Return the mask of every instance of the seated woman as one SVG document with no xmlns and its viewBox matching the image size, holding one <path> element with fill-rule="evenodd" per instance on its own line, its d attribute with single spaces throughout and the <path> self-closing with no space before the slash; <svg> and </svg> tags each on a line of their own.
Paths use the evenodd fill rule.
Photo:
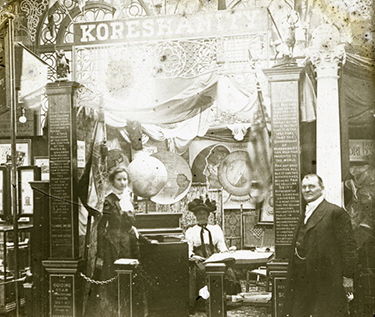
<svg viewBox="0 0 375 317">
<path fill-rule="evenodd" d="M 207 285 L 205 269 L 203 262 L 215 253 L 228 251 L 225 241 L 223 232 L 219 225 L 212 225 L 208 224 L 208 220 L 210 213 L 216 210 L 216 203 L 207 199 L 205 202 L 201 199 L 195 199 L 188 204 L 188 210 L 194 213 L 197 219 L 197 224 L 186 231 L 185 236 L 188 243 L 189 251 L 189 259 L 191 262 L 190 270 L 191 280 L 194 283 L 190 283 L 190 299 L 189 303 L 191 311 L 205 309 L 205 303 L 201 295 L 199 297 L 199 291 Z M 227 269 L 225 278 L 226 282 L 225 286 L 227 294 L 235 294 L 240 291 L 240 286 L 236 279 L 235 274 L 231 266 L 233 263 L 227 262 Z"/>
</svg>

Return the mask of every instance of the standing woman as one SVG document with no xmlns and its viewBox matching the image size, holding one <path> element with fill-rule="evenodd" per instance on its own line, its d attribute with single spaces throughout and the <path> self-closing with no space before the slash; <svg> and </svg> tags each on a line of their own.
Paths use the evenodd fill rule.
<svg viewBox="0 0 375 317">
<path fill-rule="evenodd" d="M 117 259 L 123 258 L 138 259 L 140 255 L 139 247 L 139 243 L 144 242 L 150 242 L 147 238 L 139 234 L 137 230 L 134 226 L 134 209 L 131 197 L 131 192 L 128 186 L 129 181 L 127 169 L 122 166 L 118 166 L 111 171 L 108 178 L 112 189 L 105 199 L 102 216 L 98 223 L 97 248 L 97 259 L 96 263 L 97 267 L 101 268 L 100 280 L 107 281 L 117 276 L 116 273 L 114 263 Z M 101 306 L 106 317 L 117 316 L 118 304 L 118 298 L 117 279 L 107 284 L 102 285 L 99 297 L 101 302 Z M 136 302 L 135 312 L 134 316 L 145 316 L 145 298 L 142 292 L 135 292 Z M 134 281 L 142 289 L 140 279 Z"/>
</svg>

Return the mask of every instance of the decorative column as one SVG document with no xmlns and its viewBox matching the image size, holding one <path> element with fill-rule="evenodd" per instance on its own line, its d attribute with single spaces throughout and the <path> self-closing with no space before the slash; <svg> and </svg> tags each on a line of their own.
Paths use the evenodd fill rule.
<svg viewBox="0 0 375 317">
<path fill-rule="evenodd" d="M 284 66 L 263 70 L 267 77 L 270 83 L 271 108 L 272 120 L 273 178 L 274 223 L 275 233 L 275 259 L 268 264 L 268 270 L 273 283 L 272 297 L 273 299 L 273 316 L 277 317 L 281 316 L 288 263 L 295 229 L 301 214 L 301 200 L 300 187 L 301 183 L 300 140 L 300 120 L 299 116 L 301 91 L 300 88 L 300 80 L 304 68 L 291 66 Z"/>
<path fill-rule="evenodd" d="M 317 132 L 317 174 L 322 177 L 325 185 L 325 199 L 340 206 L 342 205 L 342 192 L 341 188 L 342 180 L 341 144 L 339 98 L 338 83 L 338 70 L 341 63 L 345 62 L 345 54 L 344 45 L 339 45 L 340 39 L 339 31 L 332 25 L 325 24 L 316 28 L 313 35 L 312 44 L 307 54 L 307 56 L 315 67 L 317 75 L 317 124 L 316 128 Z"/>
<path fill-rule="evenodd" d="M 226 268 L 226 265 L 222 263 L 209 263 L 205 265 L 206 269 L 206 273 L 208 277 L 208 287 L 210 295 L 209 300 L 209 317 L 227 317 L 226 306 L 226 293 L 224 287 L 224 276 Z"/>
<path fill-rule="evenodd" d="M 118 279 L 118 316 L 129 316 L 127 317 L 137 316 L 134 313 L 134 306 L 135 306 L 133 293 L 136 286 L 133 281 L 134 272 L 139 263 L 138 259 L 120 259 L 115 261 L 116 270 Z"/>
<path fill-rule="evenodd" d="M 79 256 L 78 229 L 77 160 L 76 108 L 75 103 L 76 90 L 80 85 L 75 82 L 64 80 L 48 84 L 46 88 L 49 104 L 48 121 L 50 172 L 50 182 L 49 191 L 50 197 L 49 220 L 49 259 L 42 262 L 47 273 L 48 279 L 49 305 L 49 316 L 79 317 L 82 313 L 82 294 L 83 280 L 80 276 L 83 266 L 83 261 Z"/>
</svg>

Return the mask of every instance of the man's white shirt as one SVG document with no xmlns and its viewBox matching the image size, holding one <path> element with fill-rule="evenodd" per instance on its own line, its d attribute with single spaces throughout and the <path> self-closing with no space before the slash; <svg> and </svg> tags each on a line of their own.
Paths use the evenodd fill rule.
<svg viewBox="0 0 375 317">
<path fill-rule="evenodd" d="M 316 200 L 311 202 L 306 205 L 305 215 L 304 224 L 306 224 L 309 218 L 310 218 L 314 211 L 324 199 L 323 195 L 316 199 Z"/>
</svg>

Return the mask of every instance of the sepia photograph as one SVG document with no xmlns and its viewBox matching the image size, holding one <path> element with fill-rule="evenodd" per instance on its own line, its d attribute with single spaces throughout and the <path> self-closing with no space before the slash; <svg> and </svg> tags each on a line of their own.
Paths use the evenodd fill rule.
<svg viewBox="0 0 375 317">
<path fill-rule="evenodd" d="M 0 316 L 31 317 L 375 317 L 375 0 L 0 0 Z"/>
</svg>

